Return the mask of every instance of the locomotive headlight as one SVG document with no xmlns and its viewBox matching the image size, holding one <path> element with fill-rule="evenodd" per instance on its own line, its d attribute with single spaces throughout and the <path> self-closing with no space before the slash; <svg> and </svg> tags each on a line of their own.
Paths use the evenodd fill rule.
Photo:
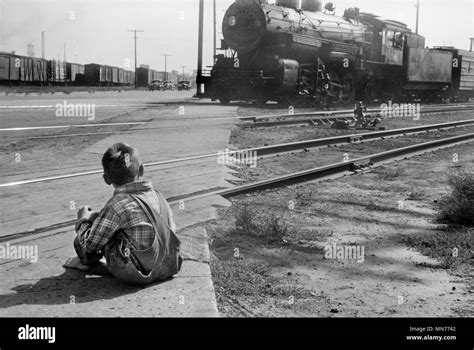
<svg viewBox="0 0 474 350">
<path fill-rule="evenodd" d="M 236 17 L 234 16 L 230 16 L 228 20 L 228 24 L 231 26 L 235 26 L 236 24 Z"/>
</svg>

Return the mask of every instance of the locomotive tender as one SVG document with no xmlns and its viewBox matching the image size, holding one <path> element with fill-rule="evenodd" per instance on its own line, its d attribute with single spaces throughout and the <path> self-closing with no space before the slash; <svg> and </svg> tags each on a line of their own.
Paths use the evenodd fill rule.
<svg viewBox="0 0 474 350">
<path fill-rule="evenodd" d="M 320 0 L 277 0 L 275 5 L 263 0 L 236 0 L 227 10 L 222 23 L 223 47 L 227 54 L 217 55 L 215 64 L 210 73 L 198 79 L 198 83 L 204 84 L 205 90 L 202 96 L 227 104 L 232 100 L 253 101 L 260 105 L 270 100 L 285 104 L 318 106 L 329 100 L 349 104 L 355 99 L 371 102 L 385 98 L 408 100 L 412 99 L 435 100 L 457 97 L 458 91 L 452 81 L 456 51 L 444 48 L 428 49 L 423 36 L 413 33 L 405 23 L 384 19 L 372 14 L 359 12 L 358 8 L 347 9 L 342 17 L 334 15 L 331 3 L 327 4 L 323 12 Z M 474 66 L 466 73 L 471 79 L 474 75 Z M 473 54 L 466 51 L 469 57 Z"/>
</svg>

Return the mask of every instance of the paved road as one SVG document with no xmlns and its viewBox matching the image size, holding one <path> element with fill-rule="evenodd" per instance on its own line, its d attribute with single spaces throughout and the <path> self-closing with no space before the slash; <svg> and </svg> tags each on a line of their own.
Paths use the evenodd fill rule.
<svg viewBox="0 0 474 350">
<path fill-rule="evenodd" d="M 94 123 L 98 123 L 118 114 L 136 110 L 147 107 L 159 107 L 165 104 L 194 103 L 206 103 L 192 98 L 193 93 L 176 91 L 168 92 L 126 91 L 121 93 L 117 92 L 99 92 L 91 94 L 79 92 L 67 95 L 63 94 L 32 96 L 0 96 L 0 128 L 8 128 L 32 126 L 72 125 Z M 63 116 L 58 112 L 59 106 L 69 106 L 70 104 L 79 105 L 87 105 L 88 110 L 72 117 Z M 89 111 L 94 111 L 94 119 L 90 117 Z"/>
</svg>

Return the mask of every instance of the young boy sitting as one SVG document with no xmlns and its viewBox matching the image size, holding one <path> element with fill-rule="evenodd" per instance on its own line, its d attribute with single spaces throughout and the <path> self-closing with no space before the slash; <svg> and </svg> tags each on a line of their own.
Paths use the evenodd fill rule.
<svg viewBox="0 0 474 350">
<path fill-rule="evenodd" d="M 98 263 L 105 256 L 108 270 L 122 282 L 143 285 L 167 279 L 179 272 L 182 263 L 182 259 L 179 254 L 180 241 L 175 234 L 175 226 L 171 209 L 168 203 L 160 193 L 154 190 L 150 181 L 140 180 L 144 173 L 144 169 L 137 150 L 126 144 L 118 143 L 107 150 L 102 159 L 102 164 L 104 171 L 103 177 L 107 185 L 113 185 L 115 189 L 113 196 L 99 213 L 95 213 L 88 207 L 84 207 L 79 210 L 76 228 L 77 236 L 73 244 L 78 257 L 71 259 L 64 266 L 86 271 L 92 266 Z"/>
</svg>

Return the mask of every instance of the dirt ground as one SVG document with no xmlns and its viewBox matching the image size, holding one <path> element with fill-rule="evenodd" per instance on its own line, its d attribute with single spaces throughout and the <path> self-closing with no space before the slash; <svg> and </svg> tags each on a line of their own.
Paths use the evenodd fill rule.
<svg viewBox="0 0 474 350">
<path fill-rule="evenodd" d="M 211 266 L 220 314 L 235 317 L 251 316 L 260 317 L 463 317 L 474 315 L 472 272 L 473 265 L 472 251 L 462 252 L 467 259 L 449 269 L 441 261 L 421 254 L 410 242 L 421 237 L 439 235 L 442 229 L 435 221 L 436 203 L 448 192 L 447 175 L 459 168 L 474 171 L 474 145 L 470 143 L 416 157 L 343 178 L 309 183 L 237 197 L 233 201 L 234 206 L 220 211 L 219 219 L 207 225 L 211 240 L 212 259 Z M 407 138 L 305 152 L 260 160 L 256 169 L 240 168 L 237 174 L 245 181 L 254 181 L 297 170 L 296 166 L 306 169 L 315 166 L 332 163 L 347 152 L 351 156 L 457 134 L 464 131 L 449 130 L 438 133 L 425 134 L 417 138 Z M 275 128 L 257 134 L 254 130 L 235 133 L 233 139 L 237 144 L 248 146 L 261 145 L 278 138 L 281 142 L 298 139 L 309 130 L 282 128 Z M 331 259 L 326 256 L 327 247 L 340 246 L 357 246 L 364 249 L 363 259 Z M 255 232 L 244 223 L 251 221 L 264 228 Z M 473 230 L 467 234 L 472 246 Z M 458 162 L 452 162 L 456 154 Z M 275 233 L 279 237 L 268 237 Z"/>
</svg>

